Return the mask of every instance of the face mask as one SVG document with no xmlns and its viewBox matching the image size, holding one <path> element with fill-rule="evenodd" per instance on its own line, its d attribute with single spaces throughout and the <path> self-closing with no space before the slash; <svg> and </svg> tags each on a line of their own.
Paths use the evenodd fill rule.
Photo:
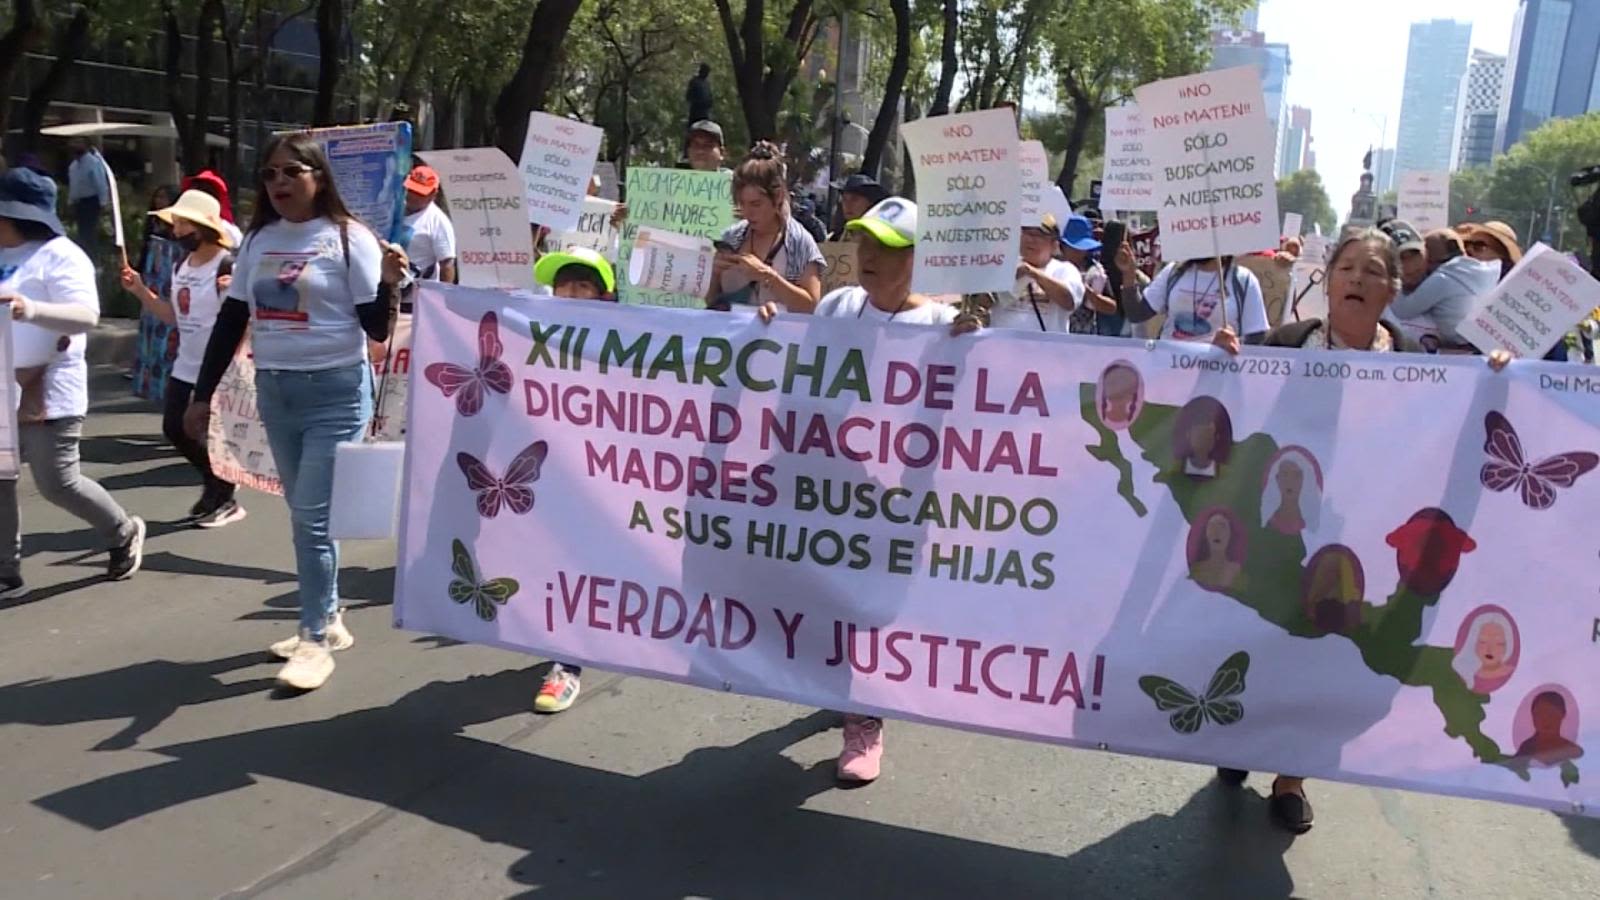
<svg viewBox="0 0 1600 900">
<path fill-rule="evenodd" d="M 191 233 L 177 238 L 178 243 L 186 253 L 194 253 L 201 247 L 202 241 L 200 236 L 195 233 Z"/>
</svg>

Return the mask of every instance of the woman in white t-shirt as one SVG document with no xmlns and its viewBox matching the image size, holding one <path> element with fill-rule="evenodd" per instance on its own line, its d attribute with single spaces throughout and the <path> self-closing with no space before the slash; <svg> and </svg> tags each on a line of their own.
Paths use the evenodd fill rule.
<svg viewBox="0 0 1600 900">
<path fill-rule="evenodd" d="M 249 327 L 255 364 L 258 409 L 291 513 L 301 608 L 299 633 L 269 648 L 287 662 L 277 676 L 279 684 L 303 691 L 321 687 L 335 667 L 330 651 L 348 648 L 354 640 L 343 622 L 337 592 L 338 551 L 328 532 L 335 447 L 363 435 L 373 410 L 372 375 L 366 340 L 387 341 L 404 261 L 400 248 L 386 247 L 348 211 L 334 183 L 324 151 L 310 135 L 297 133 L 278 137 L 267 147 L 256 185 L 257 205 L 235 264 L 235 272 L 208 344 L 185 424 L 190 435 L 202 440 L 210 417 L 209 402 Z"/>
<path fill-rule="evenodd" d="M 55 181 L 23 167 L 0 173 L 0 303 L 7 304 L 14 322 L 12 342 L 18 403 L 15 459 L 9 447 L 0 445 L 0 463 L 13 473 L 26 462 L 42 497 L 91 525 L 109 550 L 108 576 L 115 581 L 129 577 L 140 569 L 146 528 L 142 519 L 128 515 L 100 485 L 80 474 L 79 443 L 88 406 L 88 375 L 85 357 L 86 335 L 98 322 L 99 302 L 93 265 L 85 253 L 67 237 L 55 212 L 57 193 Z M 20 568 L 20 523 L 16 477 L 0 478 L 0 599 L 18 596 L 25 590 Z"/>
<path fill-rule="evenodd" d="M 727 310 L 736 304 L 761 306 L 774 301 L 795 312 L 811 312 L 821 294 L 821 275 L 826 262 L 812 235 L 790 215 L 790 199 L 784 164 L 777 146 L 765 141 L 757 143 L 732 175 L 733 200 L 743 218 L 725 231 L 719 240 L 707 302 L 709 308 Z"/>
<path fill-rule="evenodd" d="M 823 298 L 812 313 L 817 316 L 863 320 L 872 322 L 947 326 L 954 335 L 977 329 L 977 319 L 959 318 L 957 308 L 911 291 L 917 223 L 917 204 L 900 197 L 888 197 L 845 226 L 848 233 L 857 235 L 860 286 L 839 288 Z M 843 732 L 844 745 L 837 762 L 837 777 L 843 782 L 859 784 L 874 781 L 879 776 L 883 747 L 881 718 L 846 713 Z M 768 323 L 785 308 L 774 300 L 760 307 L 757 314 Z"/>
<path fill-rule="evenodd" d="M 1080 271 L 1068 262 L 1054 258 L 1060 238 L 1060 230 L 1054 216 L 1044 212 L 1039 222 L 1031 224 L 1021 230 L 1021 253 L 1016 286 L 1012 291 L 999 294 L 990 310 L 990 328 L 1065 333 L 1070 332 L 1070 314 L 1084 298 L 1084 285 Z"/>
<path fill-rule="evenodd" d="M 168 299 L 151 292 L 135 269 L 124 265 L 121 275 L 122 286 L 139 300 L 147 312 L 168 325 L 176 325 L 179 335 L 178 351 L 164 394 L 163 434 L 195 468 L 204 482 L 202 495 L 189 512 L 194 524 L 202 528 L 217 528 L 245 518 L 245 510 L 235 499 L 235 485 L 217 476 L 212 470 L 206 440 L 188 437 L 182 421 L 191 400 L 203 356 L 233 270 L 232 242 L 224 227 L 219 201 L 201 190 L 186 190 L 173 205 L 149 214 L 170 226 L 185 255 L 174 269 Z"/>
<path fill-rule="evenodd" d="M 1145 322 L 1158 314 L 1165 314 L 1160 337 L 1169 340 L 1211 342 L 1235 352 L 1241 341 L 1260 337 L 1268 328 L 1266 311 L 1260 284 L 1255 275 L 1246 268 L 1236 265 L 1232 256 L 1219 260 L 1210 258 L 1171 263 L 1162 268 L 1144 289 L 1138 301 L 1127 305 L 1126 314 L 1131 323 Z M 1118 263 L 1123 269 L 1124 285 L 1135 283 L 1137 272 L 1130 257 L 1119 254 Z"/>
</svg>

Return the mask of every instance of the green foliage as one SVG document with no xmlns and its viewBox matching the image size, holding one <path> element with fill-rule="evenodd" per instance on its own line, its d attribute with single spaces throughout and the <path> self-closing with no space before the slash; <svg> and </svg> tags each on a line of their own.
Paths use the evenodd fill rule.
<svg viewBox="0 0 1600 900">
<path fill-rule="evenodd" d="M 1525 137 L 1523 141 L 1494 161 L 1489 176 L 1486 210 L 1494 214 L 1473 219 L 1499 218 L 1514 226 L 1524 247 L 1547 237 L 1557 249 L 1581 251 L 1587 239 L 1575 210 L 1591 188 L 1575 191 L 1566 186 L 1571 172 L 1600 162 L 1600 111 L 1579 117 L 1551 121 Z"/>
<path fill-rule="evenodd" d="M 1319 174 L 1314 170 L 1302 169 L 1277 182 L 1278 203 L 1280 216 L 1291 211 L 1299 213 L 1308 227 L 1312 224 L 1320 225 L 1324 234 L 1336 234 L 1337 217 L 1327 195 Z"/>
</svg>

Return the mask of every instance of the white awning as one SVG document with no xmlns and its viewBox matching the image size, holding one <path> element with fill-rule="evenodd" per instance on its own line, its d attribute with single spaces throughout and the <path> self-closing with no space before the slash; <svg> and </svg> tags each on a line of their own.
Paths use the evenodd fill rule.
<svg viewBox="0 0 1600 900">
<path fill-rule="evenodd" d="M 176 140 L 178 136 L 176 129 L 170 124 L 115 122 L 76 122 L 42 128 L 39 133 L 49 136 L 69 138 L 115 136 Z M 206 142 L 209 147 L 226 148 L 229 144 L 228 139 L 222 136 L 207 133 Z"/>
</svg>

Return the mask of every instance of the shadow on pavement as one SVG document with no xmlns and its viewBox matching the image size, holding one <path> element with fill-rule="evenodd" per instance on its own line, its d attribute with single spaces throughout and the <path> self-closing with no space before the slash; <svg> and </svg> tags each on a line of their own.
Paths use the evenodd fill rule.
<svg viewBox="0 0 1600 900">
<path fill-rule="evenodd" d="M 182 457 L 162 439 L 148 432 L 122 435 L 85 435 L 80 442 L 80 455 L 83 463 L 108 464 L 121 464 L 166 459 L 182 463 Z M 107 409 L 108 404 L 96 401 L 92 413 L 96 416 L 115 411 Z M 142 412 L 149 411 L 143 400 L 137 402 L 142 408 L 128 410 Z"/>
<path fill-rule="evenodd" d="M 30 588 L 23 594 L 7 599 L 0 600 L 0 612 L 44 601 L 106 581 L 106 575 L 102 572 L 99 574 L 86 576 L 81 578 L 44 587 Z M 0 712 L 0 720 L 3 720 L 3 712 Z"/>
<path fill-rule="evenodd" d="M 1556 814 L 1568 831 L 1570 840 L 1573 845 L 1591 857 L 1600 858 L 1600 820 L 1587 817 Z"/>
<path fill-rule="evenodd" d="M 200 478 L 191 465 L 176 455 L 176 451 L 170 451 L 174 462 L 158 467 L 109 475 L 96 479 L 108 491 L 115 492 L 150 487 L 172 488 L 190 486 L 198 490 L 201 486 Z"/>
<path fill-rule="evenodd" d="M 783 748 L 832 726 L 835 714 L 818 712 L 731 746 L 698 749 L 676 764 L 635 778 L 547 758 L 461 735 L 466 727 L 526 713 L 538 666 L 422 686 L 389 705 L 307 722 L 149 749 L 173 761 L 102 778 L 39 798 L 36 805 L 97 831 L 252 784 L 260 777 L 281 779 L 382 804 L 494 843 L 526 850 L 507 876 L 542 897 L 809 897 L 843 893 L 894 896 L 1063 896 L 1085 892 L 1100 896 L 1287 896 L 1293 884 L 1280 856 L 1291 839 L 1269 828 L 1263 800 L 1257 794 L 1207 787 L 1170 815 L 1150 816 L 1066 857 L 1008 848 L 973 837 L 948 836 L 800 808 L 807 799 L 834 787 L 832 760 L 806 768 L 782 755 Z M 86 708 L 104 717 L 177 695 L 131 687 L 127 669 L 76 680 L 75 697 L 51 696 L 55 683 L 8 687 L 0 708 L 19 708 L 52 722 L 47 710 Z M 159 675 L 188 690 L 188 702 L 202 702 L 233 686 L 216 686 L 210 673 L 239 665 L 242 656 Z M 286 887 L 303 873 L 293 865 L 247 892 L 255 896 Z M 111 702 L 98 693 L 116 685 L 124 696 Z M 1062 816 L 1075 816 L 1073 798 L 1062 797 Z"/>
<path fill-rule="evenodd" d="M 342 568 L 339 574 L 339 595 L 341 608 L 350 612 L 393 605 L 395 570 L 390 566 L 378 569 L 355 567 Z M 298 619 L 300 606 L 298 590 L 292 590 L 267 599 L 263 604 L 266 609 L 243 614 L 235 621 L 285 621 Z"/>
<path fill-rule="evenodd" d="M 294 572 L 208 560 L 199 560 L 174 554 L 168 551 L 146 553 L 143 570 L 186 575 L 200 575 L 218 578 L 228 578 L 270 584 L 292 583 L 297 580 Z"/>
</svg>

